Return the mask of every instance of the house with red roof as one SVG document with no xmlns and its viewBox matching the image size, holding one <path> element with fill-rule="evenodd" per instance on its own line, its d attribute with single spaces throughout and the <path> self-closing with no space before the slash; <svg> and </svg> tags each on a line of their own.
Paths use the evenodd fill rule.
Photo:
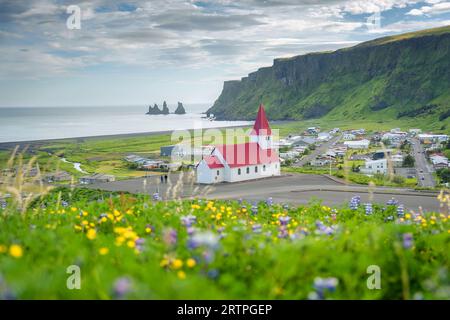
<svg viewBox="0 0 450 320">
<path fill-rule="evenodd" d="M 223 182 L 234 182 L 250 180 L 280 175 L 280 162 L 278 152 L 274 147 L 272 131 L 269 124 L 263 105 L 260 105 L 255 123 L 249 137 L 249 141 L 247 143 L 215 145 L 210 155 L 204 156 L 197 166 L 197 182 L 201 184 L 211 184 Z"/>
</svg>

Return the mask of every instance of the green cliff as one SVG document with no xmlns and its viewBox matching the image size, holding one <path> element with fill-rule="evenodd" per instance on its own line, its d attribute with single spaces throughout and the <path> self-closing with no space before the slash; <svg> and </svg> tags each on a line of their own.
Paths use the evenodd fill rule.
<svg viewBox="0 0 450 320">
<path fill-rule="evenodd" d="M 207 113 L 212 113 L 220 120 L 254 119 L 260 102 L 265 104 L 268 115 L 271 120 L 294 119 L 298 120 L 325 117 L 331 119 L 380 119 L 415 118 L 422 117 L 436 121 L 448 121 L 450 105 L 450 26 L 378 39 L 333 52 L 313 53 L 285 59 L 276 59 L 271 67 L 262 68 L 239 81 L 225 81 L 222 93 Z"/>
</svg>

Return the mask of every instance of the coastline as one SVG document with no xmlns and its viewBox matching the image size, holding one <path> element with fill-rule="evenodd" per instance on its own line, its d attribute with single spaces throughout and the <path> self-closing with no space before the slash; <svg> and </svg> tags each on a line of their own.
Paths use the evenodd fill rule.
<svg viewBox="0 0 450 320">
<path fill-rule="evenodd" d="M 180 130 L 162 130 L 160 131 L 130 133 L 103 135 L 86 136 L 66 138 L 61 138 L 38 140 L 17 141 L 5 142 L 0 142 L 0 150 L 9 150 L 14 148 L 18 146 L 39 147 L 50 143 L 61 142 L 73 143 L 76 142 L 82 142 L 88 140 L 118 139 L 123 138 L 129 138 L 150 136 L 161 135 L 166 135 L 170 134 L 175 131 L 182 131 Z M 210 129 L 242 128 L 251 126 L 250 124 L 246 126 L 244 125 L 236 125 L 220 127 L 210 128 L 205 128 L 205 130 Z M 195 129 L 186 129 L 190 131 Z"/>
<path fill-rule="evenodd" d="M 170 134 L 175 131 L 182 131 L 180 130 L 159 130 L 161 131 L 143 132 L 131 133 L 111 134 L 103 135 L 85 136 L 65 138 L 46 139 L 40 140 L 13 141 L 7 142 L 0 142 L 0 150 L 9 150 L 14 148 L 17 146 L 30 146 L 36 147 L 44 145 L 51 143 L 60 142 L 82 142 L 86 140 L 95 140 L 129 138 Z M 203 130 L 214 129 L 241 128 L 249 127 L 252 125 L 251 124 L 247 125 L 236 125 L 217 127 L 210 128 L 206 128 Z M 284 124 L 294 122 L 289 120 L 282 120 L 278 121 L 273 121 L 274 125 Z M 195 129 L 185 129 L 190 131 Z"/>
</svg>

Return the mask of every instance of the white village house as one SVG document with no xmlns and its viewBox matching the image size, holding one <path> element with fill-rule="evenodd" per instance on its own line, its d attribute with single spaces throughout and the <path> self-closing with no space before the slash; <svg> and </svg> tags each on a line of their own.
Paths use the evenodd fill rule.
<svg viewBox="0 0 450 320">
<path fill-rule="evenodd" d="M 345 141 L 344 144 L 345 145 L 350 149 L 368 149 L 370 144 L 370 141 L 366 139 L 362 139 L 362 140 L 349 141 Z"/>
<path fill-rule="evenodd" d="M 272 133 L 265 113 L 264 106 L 260 105 L 255 123 L 253 129 L 250 134 L 250 142 L 240 144 L 226 145 L 216 145 L 210 155 L 204 156 L 197 166 L 197 183 L 204 184 L 212 184 L 222 182 L 233 182 L 257 179 L 267 177 L 280 175 L 280 162 L 278 152 L 274 147 Z"/>
<path fill-rule="evenodd" d="M 380 159 L 378 160 L 367 160 L 364 167 L 360 169 L 362 174 L 371 174 L 369 175 L 376 174 L 387 174 L 388 170 L 387 159 Z"/>
</svg>

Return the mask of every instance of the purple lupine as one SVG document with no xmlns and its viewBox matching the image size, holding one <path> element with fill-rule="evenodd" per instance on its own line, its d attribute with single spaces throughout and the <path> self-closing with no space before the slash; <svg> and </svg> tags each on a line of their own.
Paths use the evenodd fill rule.
<svg viewBox="0 0 450 320">
<path fill-rule="evenodd" d="M 208 247 L 214 249 L 218 246 L 219 236 L 216 235 L 210 231 L 205 231 L 207 232 L 196 232 L 189 238 L 188 242 L 188 246 L 190 249 L 194 249 L 199 247 L 202 246 Z"/>
<path fill-rule="evenodd" d="M 6 209 L 7 205 L 7 202 L 5 201 L 1 201 L 0 204 L 1 209 Z"/>
<path fill-rule="evenodd" d="M 279 229 L 279 232 L 278 237 L 281 238 L 287 238 L 289 236 L 287 228 L 285 226 L 281 226 Z"/>
<path fill-rule="evenodd" d="M 154 201 L 158 201 L 162 199 L 161 198 L 158 192 L 157 192 L 153 194 L 152 197 Z"/>
<path fill-rule="evenodd" d="M 196 222 L 197 219 L 196 216 L 192 215 L 188 215 L 186 216 L 182 216 L 181 219 L 182 224 L 186 227 L 189 227 Z"/>
<path fill-rule="evenodd" d="M 135 243 L 136 245 L 136 249 L 140 252 L 142 252 L 144 249 L 145 239 L 141 238 L 137 238 L 139 239 L 136 239 Z"/>
<path fill-rule="evenodd" d="M 386 216 L 385 221 L 393 221 L 394 219 L 394 217 L 392 215 L 387 217 Z"/>
<path fill-rule="evenodd" d="M 268 206 L 272 206 L 273 204 L 273 199 L 274 198 L 270 197 L 266 199 L 266 203 Z"/>
<path fill-rule="evenodd" d="M 289 209 L 289 205 L 288 204 L 284 204 L 283 207 L 283 209 L 288 210 Z"/>
<path fill-rule="evenodd" d="M 317 228 L 315 232 L 316 234 L 325 235 L 330 235 L 334 234 L 336 230 L 334 229 L 336 228 L 324 225 L 322 221 L 318 220 L 317 222 L 316 220 L 316 226 Z"/>
<path fill-rule="evenodd" d="M 401 218 L 404 216 L 404 207 L 403 205 L 399 205 L 397 208 L 397 215 L 400 219 Z"/>
<path fill-rule="evenodd" d="M 191 227 L 187 227 L 186 229 L 188 236 L 191 236 L 193 233 L 194 235 L 195 229 L 196 228 L 189 226 Z"/>
<path fill-rule="evenodd" d="M 357 210 L 360 204 L 361 200 L 360 196 L 355 196 L 351 198 L 349 205 L 350 209 L 355 210 Z"/>
<path fill-rule="evenodd" d="M 328 292 L 334 292 L 336 289 L 339 282 L 337 278 L 332 277 L 328 278 L 324 278 L 316 277 L 314 280 L 314 289 L 316 290 L 317 298 L 320 299 L 324 299 L 325 297 L 325 293 Z"/>
<path fill-rule="evenodd" d="M 61 203 L 62 207 L 64 207 L 65 208 L 69 206 L 69 203 L 66 201 L 62 200 Z"/>
<path fill-rule="evenodd" d="M 413 237 L 412 233 L 407 233 L 403 234 L 403 248 L 408 249 L 412 248 L 413 244 Z"/>
<path fill-rule="evenodd" d="M 262 225 L 260 224 L 256 224 L 252 226 L 252 231 L 255 233 L 261 233 L 262 229 Z"/>
<path fill-rule="evenodd" d="M 172 229 L 166 229 L 163 234 L 163 241 L 168 245 L 175 245 L 177 241 L 177 234 L 176 230 Z"/>
<path fill-rule="evenodd" d="M 126 277 L 122 277 L 115 280 L 113 287 L 113 293 L 116 299 L 120 299 L 122 298 L 131 291 L 132 285 L 130 279 Z"/>
<path fill-rule="evenodd" d="M 365 214 L 368 215 L 372 215 L 373 211 L 373 208 L 371 203 L 366 203 L 365 206 Z"/>
<path fill-rule="evenodd" d="M 288 216 L 280 216 L 279 219 L 280 225 L 285 226 L 290 222 L 291 218 Z"/>
<path fill-rule="evenodd" d="M 255 203 L 254 206 L 253 204 L 251 208 L 251 212 L 254 216 L 255 215 L 258 213 L 258 207 Z"/>
</svg>

